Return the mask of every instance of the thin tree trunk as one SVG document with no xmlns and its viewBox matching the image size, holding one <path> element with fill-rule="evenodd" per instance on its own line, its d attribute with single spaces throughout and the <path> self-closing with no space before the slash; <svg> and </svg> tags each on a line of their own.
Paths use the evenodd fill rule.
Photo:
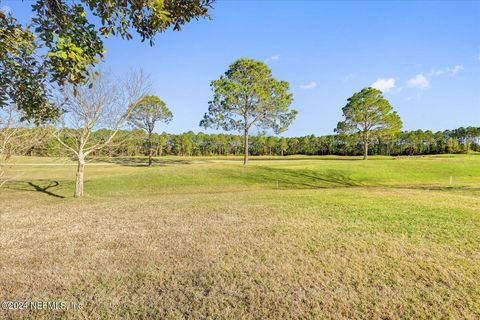
<svg viewBox="0 0 480 320">
<path fill-rule="evenodd" d="M 363 159 L 366 160 L 368 159 L 368 140 L 364 140 L 364 154 Z"/>
<path fill-rule="evenodd" d="M 153 153 L 152 146 L 152 134 L 150 131 L 148 134 L 148 142 L 149 144 L 148 149 L 149 147 L 148 154 L 148 166 L 151 166 L 152 164 L 152 151 Z"/>
<path fill-rule="evenodd" d="M 243 165 L 246 166 L 248 162 L 248 155 L 249 151 L 248 140 L 248 131 L 249 127 L 248 116 L 248 108 L 246 107 L 244 115 L 244 158 Z"/>
<path fill-rule="evenodd" d="M 248 130 L 249 129 L 245 128 L 244 135 L 244 159 L 243 164 L 246 165 L 247 165 L 248 161 L 248 154 L 249 150 L 248 145 Z"/>
<path fill-rule="evenodd" d="M 83 154 L 79 154 L 78 159 L 78 163 L 76 176 L 76 180 L 74 197 L 79 198 L 79 197 L 83 197 L 84 193 L 84 174 L 85 162 Z"/>
</svg>

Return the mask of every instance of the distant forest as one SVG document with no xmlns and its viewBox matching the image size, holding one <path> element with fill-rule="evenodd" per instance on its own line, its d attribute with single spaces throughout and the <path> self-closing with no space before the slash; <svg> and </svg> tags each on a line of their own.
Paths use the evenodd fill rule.
<svg viewBox="0 0 480 320">
<path fill-rule="evenodd" d="M 419 130 L 402 132 L 394 136 L 378 138 L 370 143 L 369 155 L 415 155 L 453 153 L 465 153 L 471 151 L 480 152 L 480 126 L 454 129 L 436 132 Z M 312 135 L 300 137 L 283 137 L 260 135 L 252 136 L 249 143 L 251 155 L 293 155 L 297 154 L 310 155 L 362 155 L 362 144 L 356 136 L 334 135 L 316 136 Z M 190 131 L 182 134 L 154 133 L 152 137 L 154 156 L 174 155 L 179 156 L 208 156 L 243 155 L 242 145 L 243 139 L 242 135 L 226 134 L 215 134 L 195 133 Z M 121 130 L 115 137 L 111 144 L 100 150 L 93 153 L 92 156 L 140 156 L 148 154 L 148 145 L 147 134 L 140 130 Z M 66 152 L 53 137 L 44 140 L 31 149 L 27 154 L 33 156 L 66 156 Z M 101 129 L 93 133 L 94 142 L 106 139 L 111 131 Z"/>
</svg>

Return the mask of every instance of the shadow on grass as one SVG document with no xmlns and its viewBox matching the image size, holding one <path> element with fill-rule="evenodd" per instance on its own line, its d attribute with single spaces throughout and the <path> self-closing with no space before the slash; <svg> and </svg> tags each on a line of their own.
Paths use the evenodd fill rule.
<svg viewBox="0 0 480 320">
<path fill-rule="evenodd" d="M 96 158 L 92 161 L 96 163 L 100 162 L 116 164 L 123 166 L 136 167 L 148 167 L 148 158 L 136 157 L 103 157 L 101 158 Z M 152 166 L 165 166 L 170 165 L 189 164 L 193 162 L 191 160 L 175 159 L 170 159 L 152 158 Z"/>
<path fill-rule="evenodd" d="M 363 161 L 363 158 L 355 158 L 347 156 L 343 158 L 340 156 L 336 157 L 318 156 L 309 156 L 312 158 L 306 157 L 291 157 L 287 156 L 283 157 L 277 156 L 275 157 L 249 158 L 249 162 L 273 161 L 297 161 L 301 160 L 316 161 L 324 161 L 328 160 L 337 161 Z M 229 158 L 213 157 L 212 160 L 232 161 L 236 161 L 240 162 L 243 160 L 240 158 L 237 159 L 233 158 Z M 383 159 L 375 159 L 375 158 L 371 160 L 385 160 Z"/>
<path fill-rule="evenodd" d="M 480 187 L 474 187 L 462 185 L 443 186 L 439 185 L 401 185 L 397 186 L 393 185 L 394 186 L 384 186 L 387 188 L 403 189 L 416 190 L 440 191 L 463 191 L 476 192 L 480 192 Z"/>
<path fill-rule="evenodd" d="M 330 188 L 353 187 L 359 187 L 364 185 L 359 181 L 354 179 L 352 176 L 345 172 L 338 170 L 333 170 L 317 171 L 305 169 L 294 169 L 296 170 L 256 166 L 251 171 L 243 173 L 241 176 L 231 176 L 232 180 L 238 178 L 247 183 L 263 184 L 267 184 L 279 189 L 321 189 Z"/>
<path fill-rule="evenodd" d="M 480 187 L 464 185 L 454 185 L 416 184 L 395 185 L 397 184 L 383 184 L 379 181 L 364 181 L 354 177 L 350 173 L 340 170 L 329 169 L 325 170 L 293 169 L 275 168 L 264 166 L 257 166 L 244 169 L 248 169 L 242 173 L 227 172 L 228 178 L 234 180 L 240 180 L 244 183 L 249 184 L 263 184 L 275 189 L 323 189 L 346 188 L 355 188 L 359 187 L 368 188 L 377 188 L 433 191 L 458 192 L 465 192 L 480 193 Z"/>
<path fill-rule="evenodd" d="M 39 182 L 25 181 L 19 181 L 13 184 L 8 185 L 8 189 L 22 191 L 39 192 L 53 197 L 60 198 L 66 198 L 58 193 L 61 184 L 57 181 L 46 180 L 40 180 Z"/>
<path fill-rule="evenodd" d="M 48 195 L 59 198 L 65 198 L 65 197 L 54 193 L 50 191 L 47 190 L 59 186 L 59 182 L 57 181 L 52 181 L 46 186 L 41 186 L 32 182 L 28 182 L 29 185 L 33 187 L 36 191 L 47 194 Z"/>
<path fill-rule="evenodd" d="M 299 190 L 318 189 L 355 188 L 374 188 L 406 190 L 416 190 L 452 192 L 468 192 L 474 194 L 480 194 L 480 187 L 476 185 L 446 185 L 421 183 L 415 184 L 384 184 L 380 181 L 366 180 L 360 176 L 356 176 L 348 171 L 332 169 L 315 170 L 304 168 L 282 168 L 259 165 L 240 167 L 221 166 L 213 168 L 201 169 L 208 171 L 197 173 L 189 170 L 180 174 L 175 180 L 175 171 L 172 171 L 172 179 L 162 179 L 163 183 L 159 183 L 149 170 L 147 175 L 142 175 L 127 182 L 117 183 L 118 181 L 110 177 L 100 179 L 95 182 L 98 192 L 108 194 L 106 187 L 101 182 L 106 181 L 108 186 L 114 186 L 114 193 L 129 195 L 133 197 L 144 192 L 159 192 L 175 190 L 175 192 L 191 192 L 192 188 L 183 190 L 180 186 L 193 187 L 197 193 L 233 192 L 230 186 L 244 188 L 251 191 L 251 187 L 273 190 L 277 189 L 282 190 L 295 189 Z M 26 181 L 18 181 L 7 186 L 7 188 L 22 191 L 39 192 L 55 198 L 65 198 L 66 188 L 72 187 L 74 181 L 28 180 Z M 157 162 L 157 165 L 168 165 L 170 161 Z M 173 163 L 185 164 L 189 161 L 178 160 Z M 126 161 L 126 166 L 133 165 Z M 139 161 L 144 159 L 132 158 Z M 153 179 L 144 179 L 148 176 Z"/>
</svg>

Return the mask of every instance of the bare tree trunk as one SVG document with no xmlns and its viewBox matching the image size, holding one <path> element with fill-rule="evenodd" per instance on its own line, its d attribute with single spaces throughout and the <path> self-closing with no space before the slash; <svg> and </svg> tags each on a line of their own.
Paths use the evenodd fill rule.
<svg viewBox="0 0 480 320">
<path fill-rule="evenodd" d="M 368 159 L 368 140 L 364 140 L 364 154 L 363 159 L 366 160 Z"/>
<path fill-rule="evenodd" d="M 74 197 L 79 198 L 79 197 L 83 197 L 84 193 L 84 178 L 85 160 L 84 155 L 80 153 L 78 157 L 78 163 L 76 176 L 76 180 Z"/>
<path fill-rule="evenodd" d="M 247 165 L 248 161 L 248 154 L 249 150 L 248 145 L 248 130 L 249 129 L 245 128 L 244 135 L 244 158 L 243 165 Z"/>
<path fill-rule="evenodd" d="M 149 149 L 148 152 L 148 166 L 151 166 L 152 164 L 152 133 L 150 132 L 149 131 L 148 136 Z"/>
</svg>

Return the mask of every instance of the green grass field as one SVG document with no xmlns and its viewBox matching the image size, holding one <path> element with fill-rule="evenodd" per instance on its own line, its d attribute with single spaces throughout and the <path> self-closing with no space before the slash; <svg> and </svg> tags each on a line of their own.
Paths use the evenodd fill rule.
<svg viewBox="0 0 480 320">
<path fill-rule="evenodd" d="M 158 158 L 154 167 L 142 167 L 143 158 L 115 159 L 96 159 L 86 167 L 85 199 L 73 199 L 75 165 L 67 159 L 21 158 L 8 171 L 13 180 L 0 190 L 0 271 L 0 301 L 55 301 L 81 303 L 79 310 L 0 311 L 0 317 L 13 318 L 130 319 L 284 319 L 288 318 L 363 319 L 476 319 L 480 318 L 480 155 L 460 155 L 396 158 L 374 158 L 365 162 L 352 157 L 312 157 L 256 158 L 245 169 L 238 158 Z"/>
</svg>

